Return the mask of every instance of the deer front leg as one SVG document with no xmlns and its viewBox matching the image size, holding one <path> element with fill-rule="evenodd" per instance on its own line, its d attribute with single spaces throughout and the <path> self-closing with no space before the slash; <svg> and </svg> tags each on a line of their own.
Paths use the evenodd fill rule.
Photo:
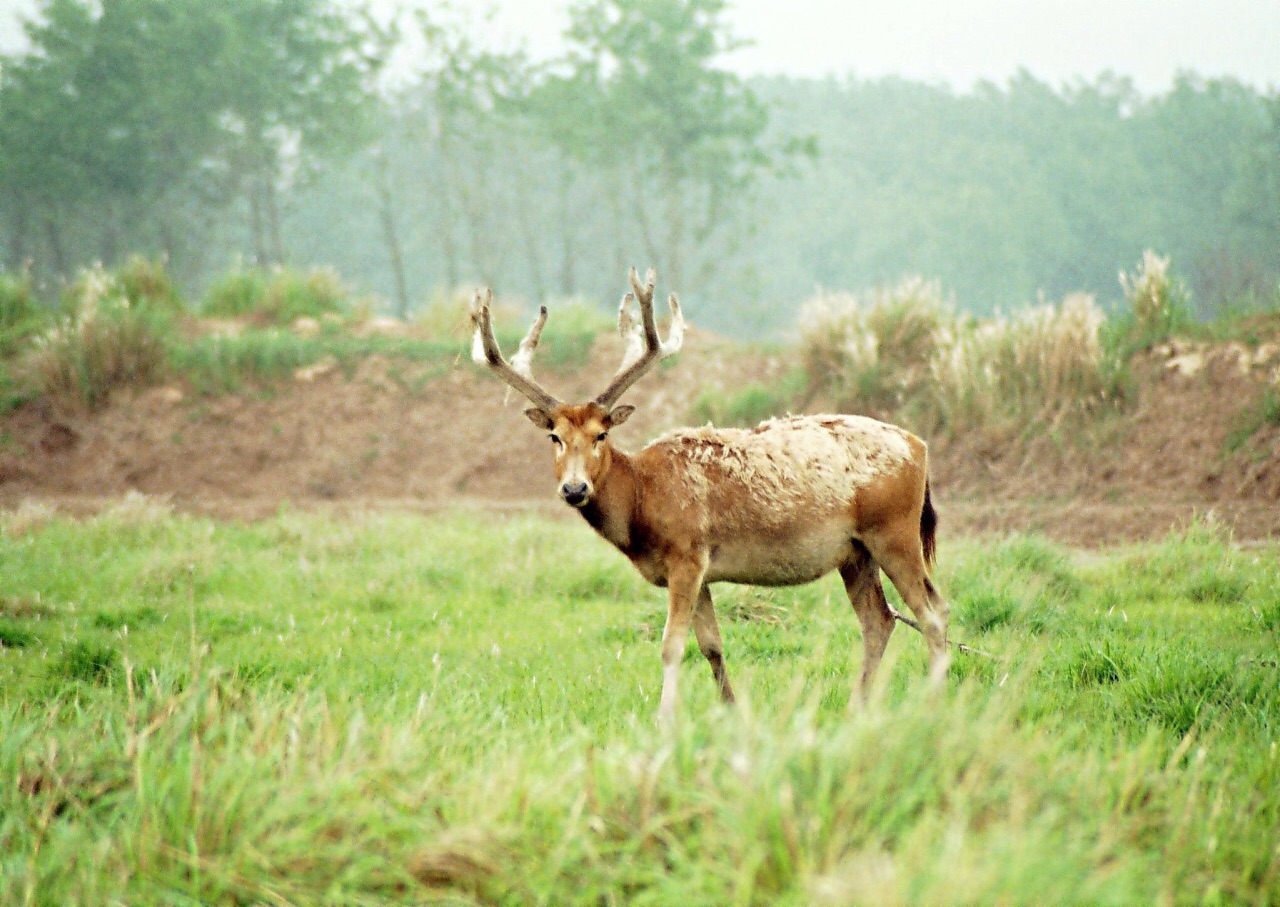
<svg viewBox="0 0 1280 907">
<path fill-rule="evenodd" d="M 678 690 L 679 672 L 692 619 L 701 589 L 706 569 L 706 557 L 682 558 L 669 566 L 668 575 L 669 609 L 662 642 L 663 684 L 658 717 L 660 725 L 670 725 L 674 720 Z"/>
</svg>

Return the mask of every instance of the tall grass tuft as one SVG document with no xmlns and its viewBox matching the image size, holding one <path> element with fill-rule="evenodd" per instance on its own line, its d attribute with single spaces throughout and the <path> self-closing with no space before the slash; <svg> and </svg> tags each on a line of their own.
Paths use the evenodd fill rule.
<svg viewBox="0 0 1280 907">
<path fill-rule="evenodd" d="M 1184 284 L 1170 273 L 1170 258 L 1160 256 L 1148 249 L 1134 272 L 1120 272 L 1119 279 L 1125 299 L 1125 308 L 1108 324 L 1103 343 L 1121 360 L 1126 361 L 1135 353 L 1167 340 L 1176 333 L 1194 330 L 1195 324 L 1191 310 L 1189 294 Z"/>
<path fill-rule="evenodd" d="M 841 409 L 909 419 L 927 430 L 958 429 L 1001 422 L 1050 422 L 1096 409 L 1115 399 L 1113 372 L 1100 338 L 1104 317 L 1091 296 L 1073 293 L 1058 304 L 1043 304 L 1011 316 L 979 321 L 958 316 L 944 299 L 938 284 L 912 278 L 891 289 L 864 294 L 823 295 L 807 306 L 802 317 L 802 354 L 814 389 L 831 395 Z"/>
<path fill-rule="evenodd" d="M 62 407 L 96 409 L 105 403 L 113 389 L 130 384 L 145 385 L 159 378 L 165 367 L 169 339 L 167 315 L 149 303 L 132 304 L 119 278 L 98 266 L 84 271 L 69 289 L 63 304 L 72 310 L 53 327 L 35 339 L 21 365 L 21 375 L 54 404 Z"/>
<path fill-rule="evenodd" d="M 148 304 L 161 309 L 179 313 L 185 305 L 167 269 L 167 261 L 165 257 L 148 258 L 140 255 L 133 255 L 116 272 L 116 277 L 125 298 L 133 305 Z"/>
<path fill-rule="evenodd" d="M 885 413 L 902 405 L 905 400 L 918 394 L 931 380 L 931 365 L 940 350 L 954 335 L 958 321 L 951 306 L 943 299 L 940 284 L 911 276 L 892 288 L 880 288 L 864 294 L 821 294 L 803 308 L 801 318 L 802 361 L 817 388 L 832 393 L 842 405 L 850 405 Z"/>
<path fill-rule="evenodd" d="M 268 272 L 259 270 L 235 270 L 210 286 L 202 312 L 207 316 L 232 318 L 245 317 L 262 324 L 286 325 L 301 317 L 317 318 L 327 314 L 345 314 L 351 309 L 351 294 L 333 269 L 319 268 L 304 272 L 289 268 L 278 267 Z"/>
<path fill-rule="evenodd" d="M 35 295 L 30 272 L 11 273 L 0 271 L 0 356 L 10 355 L 17 350 L 25 338 L 35 331 L 42 322 L 44 314 Z"/>
<path fill-rule="evenodd" d="M 1046 304 L 1022 311 L 1013 317 L 1000 317 L 959 331 L 934 360 L 934 418 L 941 427 L 968 427 L 1000 420 L 1058 421 L 1065 417 L 1095 411 L 1114 397 L 1099 334 L 1105 317 L 1089 294 L 1071 294 L 1058 305 Z"/>
</svg>

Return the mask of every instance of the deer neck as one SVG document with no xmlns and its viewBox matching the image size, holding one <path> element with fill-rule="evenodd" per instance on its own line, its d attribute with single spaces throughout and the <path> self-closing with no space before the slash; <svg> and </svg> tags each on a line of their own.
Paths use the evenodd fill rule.
<svg viewBox="0 0 1280 907">
<path fill-rule="evenodd" d="M 629 553 L 634 541 L 633 525 L 636 514 L 638 484 L 634 465 L 628 455 L 614 448 L 608 450 L 609 461 L 606 470 L 596 483 L 595 493 L 591 501 L 580 509 L 584 519 L 605 539 L 625 553 Z"/>
</svg>

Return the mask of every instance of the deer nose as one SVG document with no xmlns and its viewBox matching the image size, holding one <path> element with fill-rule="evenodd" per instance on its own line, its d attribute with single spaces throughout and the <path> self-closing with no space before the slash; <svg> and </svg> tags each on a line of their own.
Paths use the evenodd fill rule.
<svg viewBox="0 0 1280 907">
<path fill-rule="evenodd" d="M 571 505 L 578 506 L 586 501 L 588 492 L 588 485 L 584 482 L 567 483 L 562 484 L 561 493 L 564 500 Z"/>
</svg>

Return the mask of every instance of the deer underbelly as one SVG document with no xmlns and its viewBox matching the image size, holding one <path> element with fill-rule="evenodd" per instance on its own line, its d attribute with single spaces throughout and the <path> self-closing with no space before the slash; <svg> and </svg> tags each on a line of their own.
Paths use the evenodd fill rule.
<svg viewBox="0 0 1280 907">
<path fill-rule="evenodd" d="M 710 583 L 720 581 L 771 586 L 795 585 L 813 581 L 837 568 L 848 560 L 852 553 L 852 542 L 846 526 L 815 529 L 799 537 L 780 541 L 766 538 L 733 540 L 716 545 L 712 550 L 707 578 Z"/>
</svg>

